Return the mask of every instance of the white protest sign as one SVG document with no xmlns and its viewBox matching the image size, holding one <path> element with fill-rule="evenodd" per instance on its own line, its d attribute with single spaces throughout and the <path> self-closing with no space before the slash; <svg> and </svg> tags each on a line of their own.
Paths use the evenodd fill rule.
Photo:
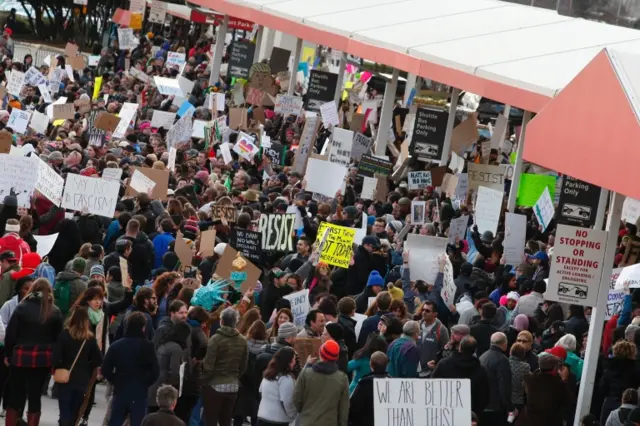
<svg viewBox="0 0 640 426">
<path fill-rule="evenodd" d="M 616 280 L 615 289 L 622 289 L 625 281 L 629 281 L 629 288 L 640 288 L 640 263 L 622 268 L 620 273 Z"/>
<path fill-rule="evenodd" d="M 475 223 L 477 224 L 479 232 L 491 231 L 495 235 L 497 230 L 502 204 L 504 194 L 502 190 L 496 190 L 482 186 L 479 186 L 478 191 L 475 209 Z"/>
<path fill-rule="evenodd" d="M 32 65 L 26 72 L 24 76 L 24 83 L 28 85 L 34 86 L 38 86 L 42 84 L 46 84 L 47 81 L 43 74 L 39 71 Z"/>
<path fill-rule="evenodd" d="M 120 181 L 122 175 L 123 169 L 117 168 L 105 168 L 102 173 L 102 178 L 104 179 L 116 181 Z"/>
<path fill-rule="evenodd" d="M 378 179 L 374 177 L 364 177 L 363 180 L 362 190 L 361 194 L 361 198 L 367 200 L 373 200 L 375 197 Z"/>
<path fill-rule="evenodd" d="M 441 296 L 446 306 L 450 306 L 454 305 L 457 288 L 454 281 L 453 271 L 453 267 L 450 261 L 448 256 L 445 256 L 446 262 L 443 273 L 443 287 L 441 290 Z"/>
<path fill-rule="evenodd" d="M 232 162 L 233 162 L 233 157 L 231 153 L 231 148 L 230 143 L 226 142 L 222 144 L 221 143 L 220 148 L 221 152 L 223 156 L 223 159 L 226 165 Z"/>
<path fill-rule="evenodd" d="M 344 178 L 347 173 L 347 167 L 339 164 L 330 162 L 315 158 L 310 158 L 307 163 L 306 176 L 307 186 L 306 191 L 318 193 L 333 198 L 339 189 L 340 190 L 344 182 Z"/>
<path fill-rule="evenodd" d="M 455 198 L 459 200 L 463 200 L 466 198 L 466 194 L 468 190 L 468 174 L 466 173 L 462 173 L 457 175 L 458 179 L 458 182 L 456 188 L 455 194 Z"/>
<path fill-rule="evenodd" d="M 439 270 L 438 257 L 445 255 L 447 239 L 438 237 L 420 235 L 416 234 L 408 234 L 405 246 L 409 253 L 409 260 L 410 276 L 412 280 L 422 279 L 429 284 L 434 284 Z"/>
<path fill-rule="evenodd" d="M 353 140 L 352 148 L 351 153 L 351 157 L 356 161 L 360 161 L 363 154 L 369 153 L 372 143 L 372 139 L 366 136 L 361 133 L 355 133 Z"/>
<path fill-rule="evenodd" d="M 508 118 L 502 114 L 499 114 L 496 119 L 495 127 L 493 128 L 493 132 L 491 136 L 490 145 L 490 149 L 497 149 L 502 145 L 502 141 L 504 138 L 508 123 Z"/>
<path fill-rule="evenodd" d="M 623 207 L 621 215 L 621 219 L 625 222 L 635 224 L 640 216 L 640 201 L 627 197 L 623 203 Z"/>
<path fill-rule="evenodd" d="M 539 198 L 534 207 L 534 212 L 539 224 L 542 226 L 542 232 L 544 232 L 553 218 L 555 212 L 555 208 L 549 192 L 548 187 L 545 187 L 544 191 Z"/>
<path fill-rule="evenodd" d="M 350 158 L 353 140 L 353 132 L 335 126 L 332 131 L 333 133 L 331 145 L 331 150 L 329 156 L 329 162 L 340 164 L 347 167 L 350 163 Z"/>
<path fill-rule="evenodd" d="M 46 115 L 34 110 L 31 116 L 29 127 L 33 129 L 36 133 L 45 134 L 48 127 L 49 119 Z"/>
<path fill-rule="evenodd" d="M 176 113 L 157 110 L 154 110 L 152 115 L 151 126 L 153 128 L 158 128 L 163 127 L 166 129 L 170 129 L 174 122 L 175 121 Z"/>
<path fill-rule="evenodd" d="M 320 110 L 322 119 L 326 128 L 330 125 L 338 126 L 340 121 L 338 115 L 336 105 L 334 101 L 330 101 L 320 106 Z"/>
<path fill-rule="evenodd" d="M 138 170 L 135 170 L 133 174 L 129 183 L 129 186 L 135 190 L 139 193 L 147 193 L 152 190 L 157 183 L 142 173 Z"/>
<path fill-rule="evenodd" d="M 455 174 L 462 173 L 465 164 L 465 160 L 454 152 L 452 150 L 451 155 L 451 160 L 449 166 L 449 167 L 453 172 Z"/>
<path fill-rule="evenodd" d="M 587 306 L 596 306 L 602 272 L 602 265 L 605 253 L 608 232 L 559 224 L 557 229 L 553 254 L 550 264 L 550 271 L 545 294 L 545 300 L 553 300 L 566 303 Z M 623 270 L 618 279 L 624 274 Z"/>
<path fill-rule="evenodd" d="M 165 64 L 167 68 L 178 68 L 183 64 L 184 64 L 186 59 L 186 55 L 185 53 L 173 52 L 167 52 L 167 57 L 166 64 Z"/>
<path fill-rule="evenodd" d="M 175 171 L 175 166 L 177 154 L 177 150 L 174 146 L 169 149 L 169 155 L 167 167 L 171 172 Z"/>
<path fill-rule="evenodd" d="M 217 111 L 219 111 L 224 112 L 225 108 L 226 95 L 223 93 L 215 93 L 215 107 Z"/>
<path fill-rule="evenodd" d="M 184 95 L 183 91 L 178 80 L 169 78 L 154 76 L 154 81 L 158 90 L 162 95 L 183 97 Z"/>
<path fill-rule="evenodd" d="M 47 256 L 50 252 L 54 245 L 58 237 L 59 233 L 47 235 L 40 236 L 42 235 L 33 235 L 33 237 L 37 243 L 37 253 L 42 257 Z"/>
<path fill-rule="evenodd" d="M 51 201 L 54 205 L 59 206 L 61 202 L 64 185 L 64 179 L 51 167 L 37 156 L 33 156 L 33 161 L 37 162 L 37 179 L 35 185 L 35 189 L 39 191 L 42 195 Z"/>
<path fill-rule="evenodd" d="M 192 121 L 192 116 L 188 115 L 184 115 L 171 127 L 167 133 L 167 137 L 166 138 L 168 147 L 176 146 L 176 145 L 189 140 L 190 139 L 193 125 Z"/>
<path fill-rule="evenodd" d="M 13 70 L 7 83 L 7 92 L 12 95 L 19 97 L 22 88 L 24 84 L 25 78 L 25 74 L 17 70 Z"/>
<path fill-rule="evenodd" d="M 67 76 L 70 80 L 71 82 L 75 82 L 74 73 L 73 74 L 73 69 L 70 64 L 66 64 L 65 67 L 65 72 Z"/>
<path fill-rule="evenodd" d="M 88 66 L 91 67 L 96 67 L 98 64 L 100 59 L 100 55 L 90 55 L 88 58 Z"/>
<path fill-rule="evenodd" d="M 166 17 L 168 7 L 168 3 L 159 0 L 155 0 L 151 5 L 148 17 L 148 22 L 155 23 L 164 24 Z"/>
<path fill-rule="evenodd" d="M 259 149 L 255 144 L 255 139 L 251 136 L 241 131 L 238 135 L 237 141 L 233 148 L 236 153 L 248 161 L 252 160 L 256 153 L 258 153 Z"/>
<path fill-rule="evenodd" d="M 422 189 L 432 185 L 432 176 L 430 171 L 413 171 L 408 173 L 408 187 L 410 190 L 415 189 Z"/>
<path fill-rule="evenodd" d="M 52 101 L 51 95 L 47 84 L 41 84 L 37 86 L 40 91 L 42 96 L 42 97 L 46 104 L 47 103 L 51 103 Z"/>
<path fill-rule="evenodd" d="M 625 294 L 623 289 L 609 289 L 607 303 L 605 318 L 608 321 L 612 316 L 620 313 L 621 312 Z"/>
<path fill-rule="evenodd" d="M 297 96 L 285 95 L 277 94 L 276 101 L 274 109 L 275 112 L 284 115 L 285 117 L 289 115 L 298 115 L 302 109 L 303 105 L 303 99 Z"/>
<path fill-rule="evenodd" d="M 125 102 L 122 107 L 119 114 L 120 120 L 117 127 L 113 133 L 113 137 L 118 138 L 124 137 L 126 131 L 129 127 L 131 120 L 133 120 L 136 113 L 138 107 L 138 103 L 129 103 Z"/>
<path fill-rule="evenodd" d="M 294 316 L 294 324 L 298 327 L 304 327 L 306 317 L 309 312 L 310 308 L 309 299 L 309 289 L 305 289 L 283 297 L 290 301 L 291 307 L 291 311 Z"/>
<path fill-rule="evenodd" d="M 25 133 L 31 116 L 31 112 L 27 111 L 23 111 L 13 107 L 11 114 L 7 123 L 5 127 L 11 128 L 15 132 L 21 134 Z"/>
<path fill-rule="evenodd" d="M 4 199 L 6 196 L 15 195 L 18 201 L 18 206 L 23 207 L 31 207 L 30 198 L 32 194 L 37 180 L 38 170 L 34 167 L 33 159 L 29 157 L 25 157 L 21 155 L 0 154 L 0 199 Z"/>
<path fill-rule="evenodd" d="M 134 67 L 133 67 L 128 70 L 129 75 L 130 75 L 139 80 L 145 83 L 150 83 L 151 81 L 150 77 L 144 72 Z"/>
<path fill-rule="evenodd" d="M 209 124 L 209 122 L 202 120 L 194 120 L 193 123 L 193 128 L 192 132 L 191 137 L 202 139 L 204 139 L 205 135 L 205 126 Z"/>
<path fill-rule="evenodd" d="M 455 244 L 456 240 L 461 241 L 465 239 L 469 220 L 467 215 L 464 215 L 458 218 L 451 219 L 448 234 L 448 243 Z"/>
<path fill-rule="evenodd" d="M 373 394 L 374 420 L 374 426 L 399 426 L 404 425 L 445 426 L 471 426 L 471 381 L 467 379 L 426 379 L 384 378 L 375 378 Z"/>
<path fill-rule="evenodd" d="M 120 186 L 118 182 L 108 180 L 99 178 L 87 177 L 69 173 L 66 180 L 62 202 L 62 207 L 66 209 L 82 212 L 87 210 L 88 213 L 109 218 L 113 218 L 113 216 L 118 198 Z"/>
<path fill-rule="evenodd" d="M 504 249 L 504 253 L 507 265 L 519 265 L 523 260 L 524 249 L 526 241 L 526 216 L 521 214 L 506 212 L 505 217 L 505 238 L 503 243 Z"/>
<path fill-rule="evenodd" d="M 136 48 L 139 42 L 136 39 L 132 28 L 118 28 L 117 32 L 118 36 L 119 48 L 122 50 L 132 50 Z"/>
</svg>

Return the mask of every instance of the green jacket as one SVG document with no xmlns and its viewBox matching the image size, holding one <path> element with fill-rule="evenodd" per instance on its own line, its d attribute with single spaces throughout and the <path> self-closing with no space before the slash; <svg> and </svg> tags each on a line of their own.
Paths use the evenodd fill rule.
<svg viewBox="0 0 640 426">
<path fill-rule="evenodd" d="M 293 398 L 295 406 L 299 414 L 299 426 L 325 426 L 330 425 L 347 426 L 349 411 L 349 386 L 348 379 L 345 373 L 339 370 L 336 362 L 317 362 L 316 364 L 305 366 L 298 378 L 295 386 Z"/>
<path fill-rule="evenodd" d="M 209 339 L 206 355 L 203 361 L 203 367 L 202 384 L 213 386 L 223 384 L 239 384 L 239 379 L 244 373 L 247 367 L 248 361 L 248 345 L 246 339 L 234 328 L 223 326 L 217 330 L 216 334 Z"/>
<path fill-rule="evenodd" d="M 7 301 L 13 297 L 15 289 L 15 283 L 16 281 L 11 278 L 11 272 L 18 271 L 20 270 L 20 266 L 17 264 L 11 266 L 2 274 L 2 278 L 0 280 L 0 308 Z"/>
</svg>

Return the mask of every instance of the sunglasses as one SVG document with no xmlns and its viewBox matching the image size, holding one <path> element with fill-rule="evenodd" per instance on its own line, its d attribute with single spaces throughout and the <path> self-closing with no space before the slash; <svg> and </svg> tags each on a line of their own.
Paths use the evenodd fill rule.
<svg viewBox="0 0 640 426">
<path fill-rule="evenodd" d="M 532 342 L 526 339 L 517 339 L 516 342 L 521 343 L 530 343 Z"/>
<path fill-rule="evenodd" d="M 431 310 L 424 310 L 421 312 L 426 313 L 433 313 L 433 311 Z"/>
</svg>

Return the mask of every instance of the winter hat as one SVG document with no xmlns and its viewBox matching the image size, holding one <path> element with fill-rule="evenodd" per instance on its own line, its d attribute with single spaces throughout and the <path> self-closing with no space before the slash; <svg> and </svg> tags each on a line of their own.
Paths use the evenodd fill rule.
<svg viewBox="0 0 640 426">
<path fill-rule="evenodd" d="M 209 177 L 209 173 L 205 170 L 201 170 L 197 172 L 194 177 L 195 179 L 199 179 L 201 182 L 205 183 L 208 181 Z"/>
<path fill-rule="evenodd" d="M 90 277 L 95 276 L 93 275 L 98 275 L 104 278 L 105 276 L 104 267 L 101 265 L 99 264 L 95 264 L 97 265 L 92 266 L 90 270 Z"/>
<path fill-rule="evenodd" d="M 375 270 L 373 270 L 369 275 L 369 277 L 367 283 L 367 287 L 379 286 L 382 287 L 384 286 L 384 281 L 379 272 Z"/>
<path fill-rule="evenodd" d="M 470 276 L 473 270 L 473 265 L 470 263 L 466 262 L 461 265 L 460 274 L 464 276 Z"/>
<path fill-rule="evenodd" d="M 51 153 L 48 158 L 49 161 L 61 161 L 63 160 L 63 156 L 61 152 L 59 151 L 55 151 Z"/>
<path fill-rule="evenodd" d="M 289 322 L 286 322 L 279 326 L 277 336 L 279 340 L 283 340 L 287 338 L 294 337 L 296 337 L 298 332 L 297 329 L 293 323 Z"/>
<path fill-rule="evenodd" d="M 333 362 L 337 361 L 340 352 L 340 348 L 337 342 L 333 340 L 329 340 L 321 346 L 319 354 L 321 359 L 326 362 Z"/>
<path fill-rule="evenodd" d="M 214 249 L 214 253 L 219 256 L 221 256 L 223 255 L 227 245 L 226 243 L 218 243 L 215 247 Z"/>
<path fill-rule="evenodd" d="M 403 227 L 402 222 L 398 220 L 392 220 L 388 225 L 389 228 L 393 229 L 393 231 L 397 233 L 401 231 Z"/>
<path fill-rule="evenodd" d="M 7 222 L 5 225 L 5 232 L 9 232 L 18 233 L 20 230 L 20 225 L 18 224 L 11 224 Z M 5 200 L 6 202 L 6 197 Z"/>
<path fill-rule="evenodd" d="M 393 299 L 396 300 L 403 301 L 404 294 L 403 290 L 399 288 L 394 286 L 393 284 L 389 284 L 388 287 L 388 291 Z"/>
<path fill-rule="evenodd" d="M 75 272 L 82 274 L 84 271 L 86 267 L 86 263 L 85 259 L 81 257 L 76 257 L 78 258 L 73 259 L 71 270 Z"/>
<path fill-rule="evenodd" d="M 10 275 L 11 280 L 17 280 L 24 277 L 34 274 L 36 269 L 41 262 L 41 256 L 37 253 L 33 252 L 23 254 L 21 260 L 22 266 L 19 271 L 13 271 Z"/>
<path fill-rule="evenodd" d="M 566 359 L 567 355 L 567 350 L 560 346 L 556 346 L 547 350 L 544 352 L 552 355 L 564 361 Z M 543 355 L 541 353 L 541 355 L 539 358 Z"/>
<path fill-rule="evenodd" d="M 466 336 L 470 334 L 470 329 L 468 325 L 464 324 L 457 324 L 451 328 L 451 332 L 454 333 L 461 335 Z"/>
<path fill-rule="evenodd" d="M 499 305 L 502 306 L 506 306 L 507 302 L 507 295 L 502 295 L 499 300 Z"/>
<path fill-rule="evenodd" d="M 557 367 L 561 363 L 561 359 L 549 352 L 549 350 L 539 355 L 538 360 L 540 370 L 544 371 L 548 371 L 552 370 Z"/>
<path fill-rule="evenodd" d="M 517 302 L 519 301 L 519 297 L 520 297 L 518 293 L 514 291 L 512 291 L 507 294 L 507 300 L 514 300 Z"/>
<path fill-rule="evenodd" d="M 337 323 L 328 322 L 325 326 L 327 332 L 331 337 L 333 339 L 336 341 L 340 341 L 343 337 L 343 333 L 342 326 L 341 326 Z"/>
<path fill-rule="evenodd" d="M 529 324 L 529 320 L 527 316 L 523 314 L 520 314 L 515 317 L 514 322 L 514 328 L 518 331 L 522 331 L 528 329 Z"/>
</svg>

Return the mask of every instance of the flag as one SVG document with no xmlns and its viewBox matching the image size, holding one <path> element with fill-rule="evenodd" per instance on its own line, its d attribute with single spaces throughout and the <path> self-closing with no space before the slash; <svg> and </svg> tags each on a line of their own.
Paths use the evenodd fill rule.
<svg viewBox="0 0 640 426">
<path fill-rule="evenodd" d="M 227 176 L 226 181 L 225 179 L 224 185 L 229 193 L 232 189 L 231 176 Z"/>
</svg>

